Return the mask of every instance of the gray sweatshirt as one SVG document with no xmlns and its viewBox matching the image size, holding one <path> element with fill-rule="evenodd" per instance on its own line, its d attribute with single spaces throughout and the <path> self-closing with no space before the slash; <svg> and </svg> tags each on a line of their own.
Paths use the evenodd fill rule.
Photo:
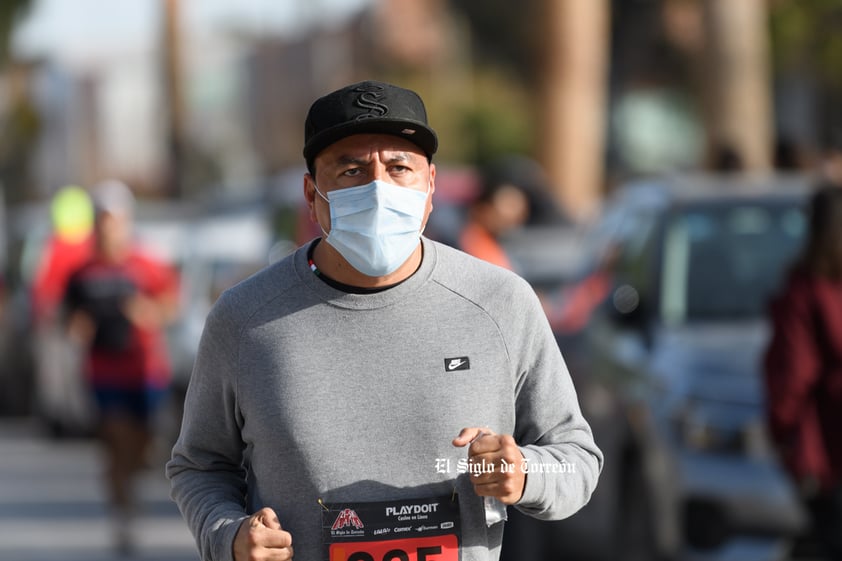
<svg viewBox="0 0 842 561">
<path fill-rule="evenodd" d="M 466 467 L 467 450 L 450 444 L 463 427 L 485 427 L 514 436 L 528 462 L 525 490 L 516 508 L 539 519 L 561 519 L 574 513 L 588 502 L 602 468 L 602 456 L 582 415 L 568 371 L 534 292 L 519 276 L 422 237 L 424 253 L 422 264 L 413 276 L 393 288 L 373 294 L 349 294 L 330 287 L 309 269 L 306 246 L 222 294 L 207 319 L 186 400 L 182 430 L 166 469 L 173 495 L 198 543 L 203 560 L 231 561 L 232 543 L 243 518 L 267 505 L 277 512 L 282 527 L 291 533 L 296 560 L 324 560 L 322 503 L 396 501 L 456 494 L 461 525 L 461 561 L 498 560 L 504 523 L 486 524 L 482 497 L 475 496 Z"/>
</svg>

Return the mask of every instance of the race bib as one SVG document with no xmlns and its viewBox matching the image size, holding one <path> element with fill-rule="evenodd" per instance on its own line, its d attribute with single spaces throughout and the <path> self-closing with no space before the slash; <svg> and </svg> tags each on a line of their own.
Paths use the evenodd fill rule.
<svg viewBox="0 0 842 561">
<path fill-rule="evenodd" d="M 458 497 L 450 496 L 424 499 L 378 502 L 322 503 L 322 531 L 325 548 L 324 561 L 459 561 L 461 536 Z"/>
</svg>

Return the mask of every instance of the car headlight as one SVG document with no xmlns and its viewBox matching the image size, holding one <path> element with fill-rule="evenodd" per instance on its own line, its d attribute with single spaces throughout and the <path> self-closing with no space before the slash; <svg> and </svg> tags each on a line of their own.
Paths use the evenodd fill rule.
<svg viewBox="0 0 842 561">
<path fill-rule="evenodd" d="M 692 451 L 728 455 L 740 455 L 755 458 L 767 457 L 770 452 L 769 442 L 762 418 L 756 415 L 726 411 L 726 407 L 705 406 L 695 402 L 686 402 L 683 406 L 676 410 L 672 419 L 674 434 L 681 445 Z"/>
</svg>

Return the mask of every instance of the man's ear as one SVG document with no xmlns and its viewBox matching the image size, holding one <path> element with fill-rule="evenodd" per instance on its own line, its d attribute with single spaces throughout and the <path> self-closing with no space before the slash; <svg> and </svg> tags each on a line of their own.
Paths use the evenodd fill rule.
<svg viewBox="0 0 842 561">
<path fill-rule="evenodd" d="M 426 226 L 430 215 L 433 209 L 433 195 L 435 191 L 435 180 L 436 170 L 434 164 L 430 164 L 430 178 L 429 193 L 427 199 L 425 214 L 423 221 L 422 231 Z"/>
<path fill-rule="evenodd" d="M 429 208 L 428 212 L 432 211 L 433 207 L 432 203 L 434 194 L 436 189 L 436 168 L 435 164 L 430 163 L 430 193 L 428 202 Z"/>
<path fill-rule="evenodd" d="M 303 190 L 305 201 L 307 205 L 311 221 L 317 224 L 317 220 L 315 212 L 315 198 L 317 195 L 315 189 L 315 181 L 310 173 L 305 173 L 303 180 Z"/>
</svg>

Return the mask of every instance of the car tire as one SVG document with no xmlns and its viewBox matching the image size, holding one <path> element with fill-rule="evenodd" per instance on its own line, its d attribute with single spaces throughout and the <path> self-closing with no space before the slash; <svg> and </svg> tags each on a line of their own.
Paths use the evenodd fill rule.
<svg viewBox="0 0 842 561">
<path fill-rule="evenodd" d="M 664 561 L 666 557 L 657 546 L 653 502 L 645 476 L 642 459 L 638 453 L 628 452 L 624 455 L 623 468 L 620 473 L 620 481 L 618 497 L 617 515 L 614 544 L 616 549 L 613 558 L 625 561 Z"/>
</svg>

